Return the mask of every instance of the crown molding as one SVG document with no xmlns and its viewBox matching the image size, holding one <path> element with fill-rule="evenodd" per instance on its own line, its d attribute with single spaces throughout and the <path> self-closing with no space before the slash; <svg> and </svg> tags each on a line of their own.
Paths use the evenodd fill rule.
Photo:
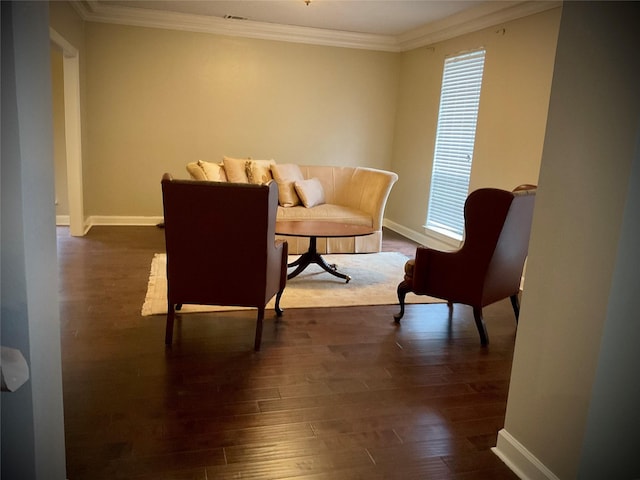
<svg viewBox="0 0 640 480">
<path fill-rule="evenodd" d="M 391 36 L 347 32 L 325 29 L 291 26 L 263 22 L 196 15 L 120 6 L 103 5 L 91 0 L 78 1 L 72 0 L 73 5 L 81 17 L 85 21 L 195 32 L 278 41 L 340 47 L 387 51 L 398 51 L 395 38 Z"/>
<path fill-rule="evenodd" d="M 195 32 L 240 37 L 337 47 L 393 52 L 400 52 L 428 45 L 505 22 L 558 7 L 563 3 L 559 0 L 491 1 L 439 21 L 433 22 L 398 36 L 356 33 L 325 29 L 284 25 L 248 20 L 222 18 L 121 6 L 105 5 L 93 0 L 71 0 L 71 4 L 84 21 Z"/>
<path fill-rule="evenodd" d="M 562 6 L 562 0 L 520 1 L 494 1 L 486 2 L 478 6 L 407 32 L 397 37 L 397 43 L 401 52 L 429 45 L 500 24 Z"/>
</svg>

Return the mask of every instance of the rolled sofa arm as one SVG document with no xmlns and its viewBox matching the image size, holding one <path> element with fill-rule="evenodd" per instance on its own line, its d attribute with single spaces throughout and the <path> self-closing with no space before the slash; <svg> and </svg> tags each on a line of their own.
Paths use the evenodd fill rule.
<svg viewBox="0 0 640 480">
<path fill-rule="evenodd" d="M 354 170 L 347 194 L 347 206 L 363 211 L 371 215 L 373 221 L 373 225 L 374 230 L 381 230 L 385 207 L 391 190 L 393 186 L 398 179 L 398 175 L 393 172 L 363 167 L 358 167 Z"/>
</svg>

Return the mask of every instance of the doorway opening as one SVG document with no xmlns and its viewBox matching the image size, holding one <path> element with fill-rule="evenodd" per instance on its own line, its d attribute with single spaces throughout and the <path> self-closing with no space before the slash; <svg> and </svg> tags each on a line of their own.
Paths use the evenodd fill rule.
<svg viewBox="0 0 640 480">
<path fill-rule="evenodd" d="M 84 236 L 88 230 L 84 217 L 83 194 L 81 123 L 79 51 L 74 46 L 54 30 L 50 28 L 50 41 L 62 51 L 63 75 L 65 145 L 66 157 L 66 178 L 69 219 L 69 231 L 72 236 Z"/>
</svg>

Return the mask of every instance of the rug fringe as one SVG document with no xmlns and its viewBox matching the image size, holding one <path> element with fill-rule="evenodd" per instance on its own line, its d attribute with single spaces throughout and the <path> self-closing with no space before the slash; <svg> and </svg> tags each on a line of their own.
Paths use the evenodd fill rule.
<svg viewBox="0 0 640 480">
<path fill-rule="evenodd" d="M 155 253 L 151 263 L 149 278 L 147 286 L 147 292 L 151 292 L 155 290 L 157 278 L 158 278 L 157 272 L 159 260 L 160 260 L 159 256 L 165 254 L 161 254 Z M 146 316 L 153 315 L 153 298 L 147 294 L 144 301 L 141 312 L 141 316 Z"/>
</svg>

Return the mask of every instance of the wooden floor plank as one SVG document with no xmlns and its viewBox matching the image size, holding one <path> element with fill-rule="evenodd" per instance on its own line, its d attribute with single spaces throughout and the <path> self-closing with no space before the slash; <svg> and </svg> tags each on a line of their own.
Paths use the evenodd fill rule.
<svg viewBox="0 0 640 480">
<path fill-rule="evenodd" d="M 516 327 L 508 300 L 486 308 L 485 318 L 492 344 L 481 348 L 471 309 L 456 304 L 452 310 L 446 304 L 408 305 L 401 326 L 392 323 L 398 305 L 337 308 L 288 309 L 281 320 L 266 314 L 262 352 L 252 352 L 255 311 L 185 314 L 177 319 L 173 347 L 164 347 L 164 316 L 141 317 L 152 255 L 164 251 L 163 230 L 153 227 L 95 227 L 84 237 L 70 237 L 67 228 L 58 228 L 58 243 L 67 472 L 69 480 L 132 479 L 208 480 L 225 478 L 322 480 L 329 479 L 514 479 L 518 478 L 490 451 L 504 420 Z M 412 255 L 416 245 L 391 231 L 384 232 L 382 249 Z"/>
</svg>

